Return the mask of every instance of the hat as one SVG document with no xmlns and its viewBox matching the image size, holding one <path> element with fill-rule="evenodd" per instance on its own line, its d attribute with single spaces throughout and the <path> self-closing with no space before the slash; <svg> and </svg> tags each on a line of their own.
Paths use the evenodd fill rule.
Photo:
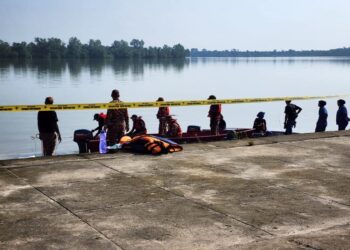
<svg viewBox="0 0 350 250">
<path fill-rule="evenodd" d="M 217 98 L 213 95 L 210 95 L 208 98 L 208 100 L 212 100 Z"/>
<path fill-rule="evenodd" d="M 157 100 L 157 102 L 162 101 L 164 101 L 164 98 L 163 97 L 159 97 Z"/>
<path fill-rule="evenodd" d="M 100 115 L 96 113 L 95 115 L 94 113 L 94 119 L 92 120 L 98 120 L 99 116 Z"/>
<path fill-rule="evenodd" d="M 346 103 L 345 100 L 341 99 L 340 99 L 336 102 L 340 105 L 344 105 Z"/>
<path fill-rule="evenodd" d="M 263 112 L 259 112 L 257 115 L 257 117 L 262 118 L 264 117 L 265 113 Z"/>
<path fill-rule="evenodd" d="M 138 116 L 135 114 L 134 113 L 131 117 L 131 119 L 136 119 Z"/>
<path fill-rule="evenodd" d="M 284 101 L 287 103 L 290 103 L 291 101 L 292 100 L 288 99 Z"/>
<path fill-rule="evenodd" d="M 323 107 L 324 106 L 326 105 L 326 101 L 322 100 L 319 100 L 318 104 Z"/>
</svg>

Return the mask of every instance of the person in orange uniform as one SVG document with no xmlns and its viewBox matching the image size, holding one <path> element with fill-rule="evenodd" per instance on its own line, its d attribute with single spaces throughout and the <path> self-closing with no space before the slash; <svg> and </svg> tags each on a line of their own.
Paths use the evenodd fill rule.
<svg viewBox="0 0 350 250">
<path fill-rule="evenodd" d="M 108 145 L 111 146 L 119 142 L 120 138 L 125 135 L 125 131 L 129 131 L 129 121 L 128 110 L 125 108 L 121 109 L 108 109 L 107 112 L 107 116 L 105 122 L 105 124 L 107 128 L 107 137 Z M 115 89 L 114 89 L 111 94 L 112 99 L 111 103 L 117 103 L 121 102 L 119 98 L 120 96 L 119 91 Z"/>
<path fill-rule="evenodd" d="M 221 117 L 221 104 L 213 104 L 212 106 L 211 104 L 208 114 L 209 119 L 210 117 L 210 124 L 211 134 L 216 135 L 219 133 L 219 124 Z M 209 100 L 216 100 L 216 98 L 214 95 L 210 95 L 208 99 Z"/>
<path fill-rule="evenodd" d="M 179 124 L 176 119 L 175 119 L 170 115 L 169 114 L 166 118 L 166 122 L 167 122 L 168 129 L 166 133 L 166 136 L 169 137 L 182 137 L 182 130 Z"/>
<path fill-rule="evenodd" d="M 167 130 L 167 124 L 166 117 L 170 115 L 170 108 L 168 107 L 159 107 L 157 115 L 157 119 L 159 120 L 159 135 L 165 135 Z M 157 102 L 161 102 L 165 100 L 164 99 L 163 97 L 159 97 L 157 100 Z"/>
<path fill-rule="evenodd" d="M 131 118 L 133 122 L 133 126 L 131 130 L 128 134 L 129 136 L 134 137 L 134 136 L 147 134 L 147 131 L 145 123 L 141 116 L 138 116 L 134 114 L 134 115 L 131 116 Z"/>
</svg>

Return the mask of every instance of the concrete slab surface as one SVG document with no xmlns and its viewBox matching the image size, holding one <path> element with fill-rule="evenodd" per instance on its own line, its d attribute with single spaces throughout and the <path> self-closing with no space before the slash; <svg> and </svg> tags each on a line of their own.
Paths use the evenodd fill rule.
<svg viewBox="0 0 350 250">
<path fill-rule="evenodd" d="M 350 249 L 350 131 L 317 133 L 199 144 L 186 144 L 182 152 L 159 156 L 142 155 L 122 152 L 107 155 L 91 154 L 0 161 L 0 249 Z"/>
</svg>

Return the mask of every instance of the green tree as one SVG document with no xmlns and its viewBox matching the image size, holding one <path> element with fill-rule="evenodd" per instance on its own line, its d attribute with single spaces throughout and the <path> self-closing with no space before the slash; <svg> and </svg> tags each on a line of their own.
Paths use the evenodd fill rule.
<svg viewBox="0 0 350 250">
<path fill-rule="evenodd" d="M 131 49 L 126 41 L 122 40 L 120 41 L 114 41 L 111 47 L 110 48 L 111 53 L 114 59 L 115 58 L 129 58 L 131 55 Z"/>
<path fill-rule="evenodd" d="M 26 42 L 23 42 L 19 43 L 13 43 L 12 46 L 11 51 L 11 55 L 12 57 L 21 58 L 29 58 L 30 56 L 30 52 L 29 50 Z"/>
<path fill-rule="evenodd" d="M 75 58 L 75 59 L 83 57 L 83 46 L 79 39 L 78 39 L 75 37 L 71 37 L 67 46 L 67 58 Z"/>
<path fill-rule="evenodd" d="M 89 58 L 97 59 L 101 59 L 105 58 L 106 54 L 106 48 L 102 45 L 100 40 L 96 40 L 90 39 L 89 41 L 88 48 L 88 52 Z"/>
<path fill-rule="evenodd" d="M 11 48 L 9 44 L 8 43 L 1 40 L 0 41 L 0 56 L 1 58 L 5 58 L 9 57 L 11 52 Z"/>
</svg>

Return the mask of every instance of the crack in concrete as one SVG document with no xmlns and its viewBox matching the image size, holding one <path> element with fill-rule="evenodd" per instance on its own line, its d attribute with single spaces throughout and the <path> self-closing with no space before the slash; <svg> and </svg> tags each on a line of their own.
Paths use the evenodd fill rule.
<svg viewBox="0 0 350 250">
<path fill-rule="evenodd" d="M 241 220 L 233 216 L 206 205 L 206 204 L 196 201 L 195 201 L 175 192 L 167 189 L 163 187 L 155 185 L 152 183 L 148 182 L 141 178 L 128 174 L 110 167 L 100 162 L 96 162 L 102 166 L 117 172 L 126 176 L 129 176 L 138 179 L 140 179 L 154 187 L 156 187 L 171 194 L 184 199 L 193 203 L 194 204 L 199 205 L 200 207 L 224 216 L 234 220 L 247 226 L 251 227 L 255 229 L 263 232 L 271 236 L 275 236 L 274 234 L 267 231 L 254 225 L 247 222 Z"/>
<path fill-rule="evenodd" d="M 25 182 L 25 183 L 38 192 L 46 197 L 46 198 L 55 203 L 65 210 L 70 214 L 75 217 L 80 221 L 85 224 L 94 231 L 101 235 L 101 236 L 112 244 L 117 248 L 124 250 L 124 248 L 116 242 L 109 238 L 109 237 L 99 230 L 91 225 L 88 221 L 85 220 L 75 213 L 72 210 L 65 206 L 54 198 L 49 196 L 46 194 L 39 188 L 32 185 L 22 178 L 18 176 L 10 170 L 8 169 L 6 169 L 10 174 L 14 176 L 18 179 Z"/>
</svg>

